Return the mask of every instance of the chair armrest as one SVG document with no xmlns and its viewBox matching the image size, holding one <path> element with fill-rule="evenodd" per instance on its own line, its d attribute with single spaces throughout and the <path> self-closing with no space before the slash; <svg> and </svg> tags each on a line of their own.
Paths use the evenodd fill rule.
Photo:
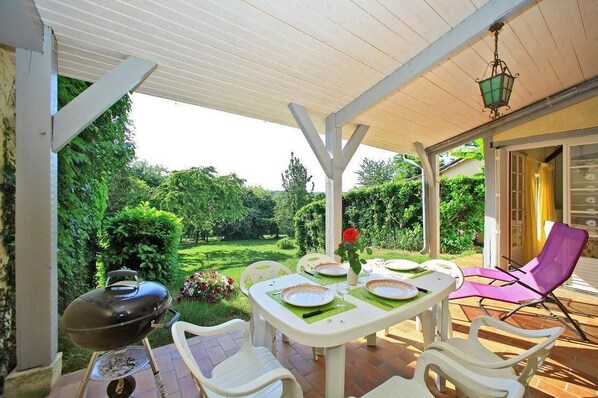
<svg viewBox="0 0 598 398">
<path fill-rule="evenodd" d="M 286 379 L 292 380 L 295 383 L 297 383 L 295 378 L 288 369 L 282 367 L 280 368 L 273 369 L 261 375 L 255 379 L 249 382 L 239 386 L 225 390 L 223 390 L 218 386 L 211 383 L 206 383 L 207 387 L 215 392 L 224 396 L 237 397 L 244 397 L 250 394 L 258 391 L 278 380 L 282 381 Z M 291 397 L 295 394 L 291 393 Z"/>
<path fill-rule="evenodd" d="M 181 321 L 176 322 L 174 326 L 178 324 L 179 326 L 176 328 L 183 328 L 185 332 L 191 333 L 195 335 L 204 336 L 208 336 L 222 334 L 227 333 L 233 331 L 249 331 L 249 327 L 246 321 L 239 319 L 234 319 L 215 326 L 209 326 L 209 327 L 192 324 L 187 322 Z"/>
<path fill-rule="evenodd" d="M 512 358 L 493 363 L 486 363 L 480 362 L 465 353 L 456 350 L 448 344 L 441 342 L 431 344 L 428 348 L 444 350 L 454 355 L 458 355 L 472 365 L 481 366 L 489 368 L 496 368 L 512 366 L 526 359 L 533 353 L 541 350 L 553 343 L 564 331 L 564 327 L 558 327 L 543 329 L 536 329 L 532 330 L 519 328 L 489 316 L 484 315 L 474 319 L 471 325 L 469 338 L 477 338 L 480 328 L 485 325 L 528 339 L 546 338 L 546 340 L 537 344 L 528 350 Z"/>
<path fill-rule="evenodd" d="M 501 257 L 509 262 L 509 266 L 515 269 L 519 268 L 523 266 L 523 264 L 519 263 L 516 261 L 504 255 L 501 256 Z M 513 263 L 516 266 L 514 267 L 513 267 Z"/>
<path fill-rule="evenodd" d="M 427 347 L 426 352 L 429 351 L 434 350 L 445 353 L 452 358 L 473 367 L 496 369 L 504 368 L 512 366 L 511 364 L 507 364 L 504 360 L 498 360 L 494 362 L 488 362 L 480 361 L 476 358 L 462 351 L 457 349 L 448 343 L 446 342 L 434 342 Z"/>
<path fill-rule="evenodd" d="M 507 275 L 515 280 L 518 280 L 518 277 L 512 274 L 512 273 L 497 266 L 494 267 L 494 268 L 499 271 Z M 525 271 L 514 269 L 515 272 L 515 270 L 521 272 L 525 274 Z M 512 281 L 508 283 L 511 284 L 512 282 Z"/>
</svg>

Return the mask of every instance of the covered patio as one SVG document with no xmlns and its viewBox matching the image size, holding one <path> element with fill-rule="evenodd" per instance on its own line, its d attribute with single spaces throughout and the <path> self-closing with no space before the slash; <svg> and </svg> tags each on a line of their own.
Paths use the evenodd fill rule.
<svg viewBox="0 0 598 398">
<path fill-rule="evenodd" d="M 342 223 L 342 175 L 359 144 L 420 156 L 425 176 L 425 247 L 432 258 L 440 255 L 438 154 L 479 137 L 484 138 L 486 185 L 486 204 L 483 267 L 499 265 L 508 248 L 505 229 L 508 210 L 498 194 L 507 177 L 497 165 L 502 150 L 492 146 L 497 133 L 508 132 L 502 141 L 507 146 L 542 134 L 558 141 L 563 137 L 595 137 L 597 121 L 598 67 L 598 5 L 591 1 L 547 0 L 444 0 L 420 2 L 371 1 L 367 0 L 272 2 L 262 1 L 192 2 L 41 0 L 0 1 L 0 47 L 14 61 L 16 153 L 16 312 L 17 372 L 45 374 L 39 388 L 51 387 L 60 373 L 60 355 L 57 351 L 56 176 L 56 153 L 117 99 L 131 90 L 294 127 L 299 126 L 317 157 L 326 176 L 326 251 L 331 255 L 340 240 Z M 500 54 L 518 76 L 511 100 L 502 117 L 491 121 L 483 110 L 476 78 L 482 78 L 496 43 L 487 29 L 496 22 L 505 22 L 500 35 Z M 59 112 L 56 108 L 56 74 L 92 81 L 93 85 Z"/>
<path fill-rule="evenodd" d="M 597 394 L 598 377 L 595 370 L 598 365 L 598 297 L 560 288 L 556 295 L 562 298 L 589 336 L 591 342 L 583 342 L 572 332 L 568 330 L 558 340 L 549 357 L 530 383 L 532 397 L 589 397 Z M 417 332 L 413 321 L 407 321 L 393 327 L 389 336 L 379 331 L 377 347 L 368 347 L 365 338 L 353 341 L 347 347 L 347 363 L 345 396 L 360 396 L 395 375 L 410 378 L 423 347 L 422 334 Z M 279 332 L 277 338 L 277 357 L 285 367 L 291 370 L 299 382 L 306 398 L 324 398 L 324 372 L 326 357 L 313 362 L 311 348 L 293 342 L 283 343 Z M 197 397 L 197 389 L 173 344 L 154 349 L 169 397 Z M 236 351 L 241 337 L 235 334 L 202 341 L 195 338 L 194 348 L 197 354 L 197 359 L 203 369 L 210 369 L 225 357 Z M 475 299 L 465 299 L 452 302 L 450 308 L 456 337 L 465 337 L 469 329 L 471 320 L 482 314 Z M 545 311 L 526 310 L 510 318 L 509 324 L 532 329 L 559 326 L 558 322 L 548 318 Z M 519 353 L 519 349 L 528 347 L 529 342 L 511 338 L 503 333 L 488 333 L 484 339 L 494 349 L 505 354 Z M 49 398 L 65 398 L 75 396 L 84 370 L 62 376 Z M 149 368 L 135 375 L 137 383 L 136 398 L 158 398 L 152 373 Z M 105 397 L 107 383 L 91 382 L 88 389 L 88 398 L 100 398 Z M 460 258 L 458 263 L 461 267 L 476 266 L 482 258 L 478 255 Z M 455 397 L 454 391 L 450 385 L 446 393 L 434 393 L 439 397 Z M 503 303 L 491 307 L 498 312 L 503 312 L 510 306 Z M 429 384 L 434 392 L 433 382 L 430 377 Z"/>
</svg>

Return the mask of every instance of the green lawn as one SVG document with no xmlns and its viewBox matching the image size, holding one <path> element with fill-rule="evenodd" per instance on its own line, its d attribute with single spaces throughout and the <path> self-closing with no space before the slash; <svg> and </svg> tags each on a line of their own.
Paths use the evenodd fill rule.
<svg viewBox="0 0 598 398">
<path fill-rule="evenodd" d="M 235 282 L 233 294 L 221 303 L 212 305 L 202 302 L 185 302 L 178 303 L 174 300 L 171 308 L 181 313 L 180 320 L 206 326 L 216 325 L 231 319 L 238 318 L 248 320 L 250 316 L 251 311 L 249 302 L 241 292 L 237 283 L 244 267 L 254 262 L 262 260 L 272 260 L 280 262 L 294 271 L 299 257 L 296 249 L 288 250 L 279 249 L 276 245 L 276 239 L 262 239 L 264 240 L 222 241 L 214 240 L 196 245 L 183 245 L 179 251 L 181 268 L 181 272 L 177 279 L 166 286 L 169 290 L 173 299 L 177 297 L 184 278 L 197 271 L 212 269 L 231 277 Z M 59 332 L 59 350 L 63 352 L 63 373 L 69 373 L 87 366 L 91 352 L 74 346 L 66 334 Z M 422 262 L 429 258 L 425 255 L 400 251 L 374 250 L 373 254 L 364 258 L 382 257 L 386 259 L 401 258 Z M 148 335 L 152 348 L 172 343 L 170 332 L 163 329 L 154 331 Z M 170 319 L 168 313 L 164 320 Z"/>
</svg>

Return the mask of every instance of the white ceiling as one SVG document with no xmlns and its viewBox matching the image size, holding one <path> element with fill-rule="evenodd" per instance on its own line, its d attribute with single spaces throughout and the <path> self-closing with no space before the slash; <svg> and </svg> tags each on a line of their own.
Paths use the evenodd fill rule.
<svg viewBox="0 0 598 398">
<path fill-rule="evenodd" d="M 303 105 L 315 121 L 319 131 L 323 133 L 323 118 L 339 110 L 397 69 L 409 67 L 409 61 L 452 30 L 486 4 L 488 0 L 212 0 L 34 0 L 43 22 L 54 30 L 58 44 L 58 66 L 60 74 L 94 82 L 132 54 L 158 63 L 158 69 L 138 88 L 139 92 L 296 127 L 296 123 L 287 107 L 290 102 Z M 481 78 L 493 54 L 494 38 L 488 31 L 460 51 L 421 74 L 352 121 L 371 126 L 363 144 L 403 153 L 416 153 L 412 143 L 419 141 L 428 147 L 488 122 L 488 112 L 482 113 L 481 100 L 475 78 Z M 511 100 L 512 112 L 598 75 L 598 0 L 538 0 L 507 21 L 500 34 L 499 53 L 512 72 L 519 73 Z M 347 127 L 345 139 L 353 130 Z"/>
</svg>

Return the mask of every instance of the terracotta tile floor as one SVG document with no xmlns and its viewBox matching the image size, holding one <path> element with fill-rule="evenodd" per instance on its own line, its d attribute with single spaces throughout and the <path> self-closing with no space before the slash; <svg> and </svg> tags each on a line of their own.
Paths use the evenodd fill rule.
<svg viewBox="0 0 598 398">
<path fill-rule="evenodd" d="M 575 334 L 567 330 L 559 339 L 545 363 L 530 382 L 532 397 L 598 397 L 598 296 L 563 289 L 559 289 L 557 295 L 569 309 L 590 339 L 590 343 L 581 341 Z M 346 359 L 346 395 L 360 396 L 394 375 L 411 377 L 422 347 L 421 333 L 416 332 L 414 322 L 410 320 L 394 326 L 389 336 L 384 336 L 383 330 L 378 333 L 378 347 L 367 347 L 365 339 L 358 339 L 347 344 Z M 283 344 L 279 333 L 277 342 L 278 358 L 282 364 L 291 370 L 301 385 L 306 398 L 323 397 L 325 357 L 313 362 L 310 349 L 293 342 Z M 197 392 L 188 371 L 173 345 L 153 349 L 169 397 L 198 397 Z M 235 351 L 240 336 L 232 335 L 204 340 L 198 355 L 198 362 L 207 369 Z M 475 299 L 464 299 L 451 302 L 450 308 L 456 337 L 463 337 L 468 332 L 471 320 L 482 313 Z M 508 320 L 511 324 L 526 328 L 548 327 L 560 324 L 549 318 L 543 310 L 525 309 Z M 485 334 L 486 342 L 497 351 L 507 355 L 516 354 L 528 346 L 528 342 L 490 331 Z M 75 397 L 83 371 L 78 371 L 62 377 L 49 397 L 54 398 Z M 134 398 L 157 397 L 154 380 L 150 369 L 135 373 L 136 385 Z M 106 383 L 91 381 L 88 388 L 87 398 L 106 397 Z M 496 302 L 491 308 L 496 314 L 507 310 L 512 306 Z M 437 397 L 452 397 L 456 394 L 450 388 L 444 395 L 433 390 Z M 467 266 L 467 260 L 458 265 Z"/>
</svg>

